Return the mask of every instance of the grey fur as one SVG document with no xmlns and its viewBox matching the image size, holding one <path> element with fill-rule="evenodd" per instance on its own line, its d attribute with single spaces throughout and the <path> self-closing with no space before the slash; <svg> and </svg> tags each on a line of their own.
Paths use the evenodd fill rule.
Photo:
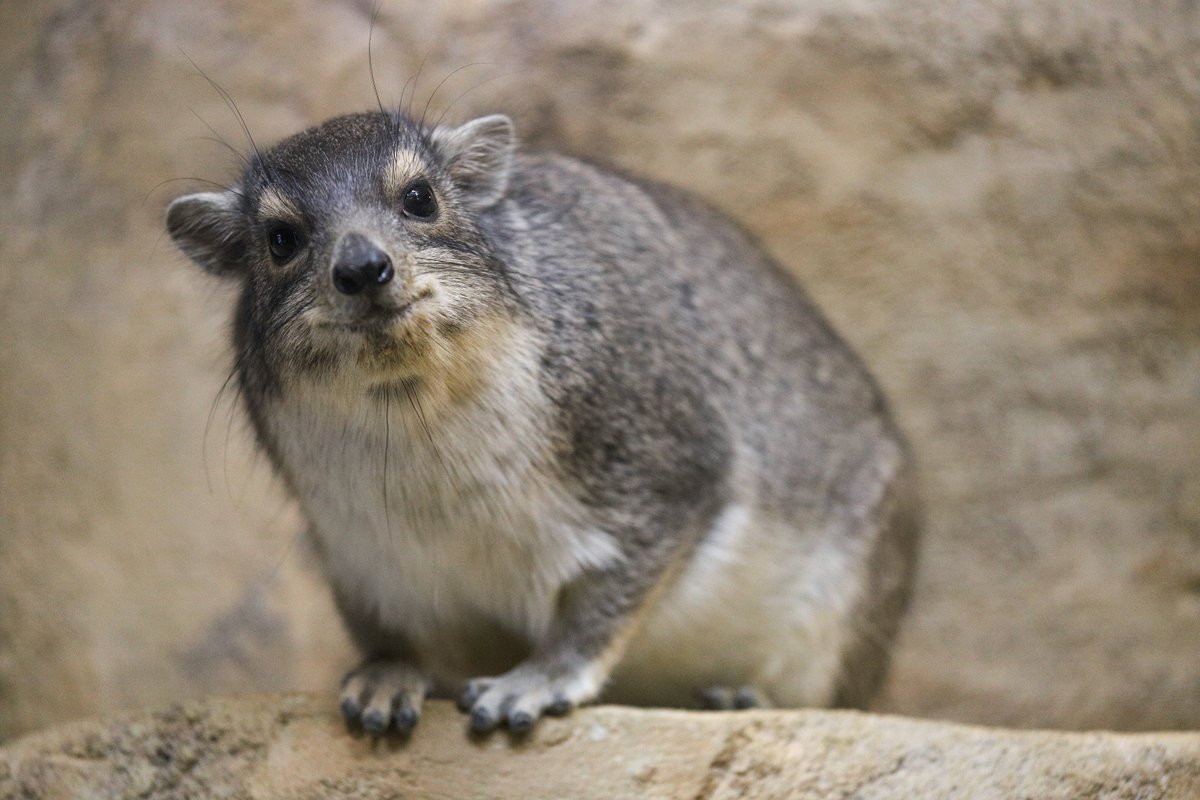
<svg viewBox="0 0 1200 800">
<path fill-rule="evenodd" d="M 234 335 L 239 380 L 260 441 L 305 511 L 341 611 L 367 662 L 347 679 L 342 709 L 377 732 L 391 706 L 410 728 L 427 687 L 442 692 L 469 678 L 462 702 L 478 731 L 502 724 L 524 731 L 543 713 L 559 713 L 598 696 L 657 704 L 689 703 L 701 692 L 777 705 L 865 704 L 878 688 L 910 589 L 917 523 L 906 449 L 871 378 L 794 281 L 738 226 L 693 196 L 562 156 L 519 152 L 507 117 L 490 116 L 455 129 L 425 130 L 403 117 L 361 113 L 336 119 L 286 140 L 252 161 L 235 192 L 180 197 L 167 213 L 170 233 L 182 250 L 210 271 L 242 282 Z M 390 255 L 397 277 L 378 291 L 344 296 L 331 285 L 330 264 L 342 241 L 369 242 Z M 405 188 L 422 179 L 433 187 L 439 210 L 428 220 L 402 211 Z M 274 263 L 264 240 L 281 223 L 298 233 L 301 248 L 287 264 Z"/>
</svg>

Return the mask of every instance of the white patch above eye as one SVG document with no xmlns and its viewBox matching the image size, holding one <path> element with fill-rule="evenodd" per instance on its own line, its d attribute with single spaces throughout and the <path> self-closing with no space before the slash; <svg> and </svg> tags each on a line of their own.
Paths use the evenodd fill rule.
<svg viewBox="0 0 1200 800">
<path fill-rule="evenodd" d="M 261 193 L 258 202 L 258 214 L 261 219 L 271 219 L 286 222 L 299 222 L 303 216 L 292 201 L 273 187 L 269 187 Z"/>
<path fill-rule="evenodd" d="M 384 191 L 387 196 L 398 197 L 413 179 L 421 175 L 425 167 L 422 160 L 416 151 L 408 148 L 401 147 L 395 153 L 384 174 Z"/>
</svg>

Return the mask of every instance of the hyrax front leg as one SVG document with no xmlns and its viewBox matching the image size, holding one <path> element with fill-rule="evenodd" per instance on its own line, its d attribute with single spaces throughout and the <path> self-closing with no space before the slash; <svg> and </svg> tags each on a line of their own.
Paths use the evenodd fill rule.
<svg viewBox="0 0 1200 800">
<path fill-rule="evenodd" d="M 429 678 L 417 666 L 415 652 L 405 637 L 380 625 L 377 614 L 363 609 L 335 585 L 334 598 L 348 630 L 360 651 L 369 656 L 343 678 L 340 689 L 340 710 L 348 725 L 359 727 L 377 737 L 393 727 L 401 733 L 409 733 L 419 720 L 423 702 L 429 688 Z"/>
<path fill-rule="evenodd" d="M 527 660 L 500 676 L 478 678 L 469 682 L 458 703 L 461 710 L 470 713 L 470 726 L 477 732 L 487 732 L 504 723 L 513 732 L 526 733 L 543 714 L 560 715 L 597 698 L 636 627 L 645 605 L 654 598 L 654 581 L 663 579 L 663 570 L 653 570 L 639 574 L 614 570 L 586 575 L 564 590 L 559 602 L 560 608 L 547 635 Z"/>
</svg>

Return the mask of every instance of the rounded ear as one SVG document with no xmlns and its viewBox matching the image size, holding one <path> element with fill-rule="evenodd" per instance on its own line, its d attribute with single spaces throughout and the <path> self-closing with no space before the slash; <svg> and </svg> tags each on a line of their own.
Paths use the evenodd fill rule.
<svg viewBox="0 0 1200 800">
<path fill-rule="evenodd" d="M 432 131 L 431 138 L 435 148 L 441 157 L 451 178 L 466 194 L 475 208 L 486 208 L 498 202 L 506 191 L 512 159 L 516 146 L 516 138 L 513 123 L 509 117 L 497 114 L 478 118 L 456 128 L 437 127 Z"/>
<path fill-rule="evenodd" d="M 248 235 L 245 217 L 240 208 L 238 196 L 230 191 L 192 194 L 177 198 L 168 207 L 166 217 L 167 228 L 174 243 L 183 253 L 208 272 L 224 277 L 234 276 L 243 272 L 247 253 Z"/>
</svg>

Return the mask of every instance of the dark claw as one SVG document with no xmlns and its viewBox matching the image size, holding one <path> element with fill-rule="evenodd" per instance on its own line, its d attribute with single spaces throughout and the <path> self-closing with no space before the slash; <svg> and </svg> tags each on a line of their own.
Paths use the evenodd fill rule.
<svg viewBox="0 0 1200 800">
<path fill-rule="evenodd" d="M 357 700 L 351 697 L 345 697 L 340 704 L 340 711 L 345 720 L 349 723 L 358 723 L 362 710 L 361 706 Z"/>
<path fill-rule="evenodd" d="M 395 714 L 395 724 L 398 730 L 403 733 L 407 733 L 414 729 L 419 719 L 419 715 L 416 710 L 410 707 L 405 707 L 398 710 Z"/>
<path fill-rule="evenodd" d="M 471 710 L 479 696 L 482 692 L 477 691 L 469 684 L 459 697 L 457 701 L 457 706 L 460 711 L 467 712 Z"/>
<path fill-rule="evenodd" d="M 508 726 L 511 731 L 518 733 L 526 733 L 530 731 L 534 725 L 535 719 L 529 712 L 520 711 L 508 716 Z"/>
<path fill-rule="evenodd" d="M 759 707 L 758 697 L 752 689 L 742 688 L 734 696 L 733 704 L 736 709 L 747 709 Z"/>
<path fill-rule="evenodd" d="M 371 734 L 376 735 L 381 734 L 387 729 L 389 720 L 387 715 L 378 709 L 372 709 L 363 715 L 361 720 L 364 730 Z"/>
<path fill-rule="evenodd" d="M 565 696 L 560 694 L 555 696 L 551 703 L 546 709 L 547 714 L 553 716 L 563 716 L 571 711 L 573 705 Z"/>
<path fill-rule="evenodd" d="M 729 708 L 728 695 L 727 691 L 718 687 L 700 689 L 697 694 L 702 707 L 707 710 L 723 710 Z"/>
<path fill-rule="evenodd" d="M 470 720 L 471 729 L 478 733 L 484 733 L 493 730 L 498 723 L 498 720 L 491 712 L 484 708 L 476 708 L 471 711 Z"/>
</svg>

